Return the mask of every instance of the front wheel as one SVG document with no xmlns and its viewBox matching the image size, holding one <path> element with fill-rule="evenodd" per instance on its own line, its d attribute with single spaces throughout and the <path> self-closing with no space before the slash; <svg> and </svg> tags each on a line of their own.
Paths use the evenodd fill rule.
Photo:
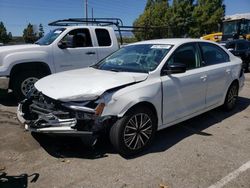
<svg viewBox="0 0 250 188">
<path fill-rule="evenodd" d="M 139 106 L 137 107 L 132 109 L 112 126 L 110 132 L 110 140 L 115 149 L 122 155 L 125 156 L 130 156 L 142 151 L 143 150 L 150 145 L 154 137 L 156 131 L 157 125 L 156 117 L 150 108 Z"/>
<path fill-rule="evenodd" d="M 233 82 L 229 88 L 227 92 L 227 93 L 223 106 L 226 111 L 229 111 L 233 109 L 236 105 L 237 100 L 238 96 L 238 84 L 235 82 Z"/>
<path fill-rule="evenodd" d="M 21 100 L 25 98 L 27 94 L 37 81 L 41 78 L 48 75 L 42 72 L 31 71 L 27 71 L 27 72 L 16 73 L 16 74 L 12 76 L 12 89 L 15 96 L 18 100 Z"/>
</svg>

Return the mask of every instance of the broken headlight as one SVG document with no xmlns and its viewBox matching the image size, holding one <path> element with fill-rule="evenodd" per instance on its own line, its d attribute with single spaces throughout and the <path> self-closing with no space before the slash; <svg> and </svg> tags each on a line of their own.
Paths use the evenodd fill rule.
<svg viewBox="0 0 250 188">
<path fill-rule="evenodd" d="M 98 100 L 97 101 L 93 101 L 77 102 L 70 102 L 64 103 L 61 105 L 72 110 L 78 111 L 86 113 L 93 114 L 99 116 L 100 116 L 105 106 L 105 103 L 103 103 Z"/>
</svg>

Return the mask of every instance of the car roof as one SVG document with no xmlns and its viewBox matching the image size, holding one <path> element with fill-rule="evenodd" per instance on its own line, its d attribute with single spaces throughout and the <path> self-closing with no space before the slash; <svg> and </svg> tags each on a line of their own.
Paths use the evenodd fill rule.
<svg viewBox="0 0 250 188">
<path fill-rule="evenodd" d="M 200 39 L 184 38 L 170 38 L 166 39 L 160 39 L 150 40 L 133 43 L 136 44 L 165 44 L 174 45 L 178 45 L 190 42 L 206 42 L 213 43 L 213 44 L 215 43 L 207 40 Z"/>
</svg>

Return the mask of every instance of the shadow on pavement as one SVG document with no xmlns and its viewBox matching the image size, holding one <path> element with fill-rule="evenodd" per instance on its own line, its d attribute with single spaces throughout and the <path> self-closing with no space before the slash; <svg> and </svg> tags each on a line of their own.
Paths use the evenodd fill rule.
<svg viewBox="0 0 250 188">
<path fill-rule="evenodd" d="M 0 90 L 0 104 L 6 106 L 16 106 L 18 105 L 18 101 L 17 100 L 14 96 L 12 92 L 6 93 L 8 92 L 4 92 Z"/>
<path fill-rule="evenodd" d="M 197 134 L 203 136 L 214 136 L 204 131 L 209 127 L 224 120 L 233 115 L 239 113 L 247 108 L 250 104 L 250 99 L 242 97 L 239 97 L 238 104 L 234 110 L 230 112 L 226 112 L 219 108 L 213 110 L 191 119 L 160 131 L 156 135 L 153 144 L 144 152 L 138 155 L 128 159 L 139 157 L 148 153 L 162 152 L 167 150 L 172 147 L 179 142 L 187 137 Z M 95 159 L 105 157 L 109 154 L 116 153 L 107 138 L 99 140 L 94 148 L 88 148 L 84 146 L 79 138 L 65 137 L 55 137 L 44 135 L 34 134 L 33 136 L 48 153 L 54 157 L 59 158 L 80 158 Z"/>
<path fill-rule="evenodd" d="M 3 188 L 27 188 L 28 186 L 28 179 L 29 177 L 33 177 L 31 181 L 29 182 L 33 183 L 36 182 L 39 177 L 39 174 L 37 173 L 35 173 L 31 175 L 26 174 L 22 174 L 17 176 L 8 176 L 7 173 L 3 172 L 4 173 L 0 173 L 0 187 Z"/>
</svg>

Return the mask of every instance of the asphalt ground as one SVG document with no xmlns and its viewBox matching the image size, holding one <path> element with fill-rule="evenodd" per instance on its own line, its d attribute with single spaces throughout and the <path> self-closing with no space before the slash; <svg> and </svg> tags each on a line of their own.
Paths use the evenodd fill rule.
<svg viewBox="0 0 250 188">
<path fill-rule="evenodd" d="M 213 110 L 189 120 L 158 132 L 152 145 L 148 150 L 137 156 L 128 159 L 122 157 L 116 153 L 107 139 L 101 139 L 94 148 L 88 148 L 84 146 L 79 138 L 65 137 L 56 137 L 44 135 L 34 135 L 29 132 L 24 131 L 24 127 L 18 123 L 16 116 L 17 103 L 11 94 L 1 94 L 0 99 L 0 187 L 87 187 L 101 187 L 116 188 L 133 187 L 138 188 L 142 187 L 181 188 L 205 187 L 214 188 L 224 187 L 229 188 L 237 188 L 239 187 L 250 188 L 250 91 L 250 73 L 245 74 L 246 78 L 244 89 L 241 91 L 237 107 L 231 112 L 225 112 L 219 108 Z"/>
</svg>

